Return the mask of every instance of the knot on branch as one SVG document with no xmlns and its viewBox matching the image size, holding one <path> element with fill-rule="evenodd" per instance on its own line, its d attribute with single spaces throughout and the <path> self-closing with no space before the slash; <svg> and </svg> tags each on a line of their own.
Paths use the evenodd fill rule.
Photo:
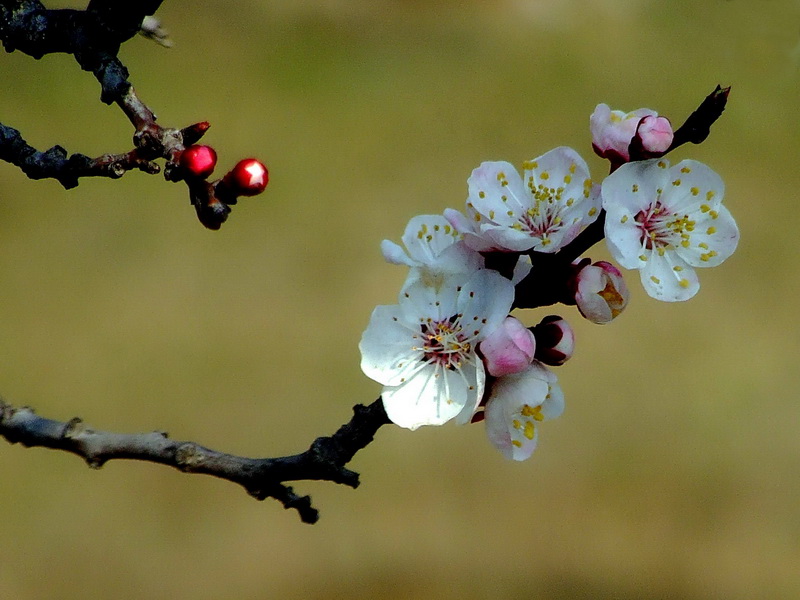
<svg viewBox="0 0 800 600">
<path fill-rule="evenodd" d="M 181 471 L 190 472 L 197 469 L 204 461 L 206 456 L 204 449 L 194 442 L 186 442 L 180 444 L 175 450 L 175 459 L 176 465 Z"/>
</svg>

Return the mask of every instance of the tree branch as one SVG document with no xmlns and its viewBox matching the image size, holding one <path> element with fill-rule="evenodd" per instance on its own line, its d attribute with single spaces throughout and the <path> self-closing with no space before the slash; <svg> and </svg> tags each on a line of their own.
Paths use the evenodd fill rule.
<svg viewBox="0 0 800 600">
<path fill-rule="evenodd" d="M 253 459 L 224 453 L 204 447 L 194 442 L 171 440 L 165 432 L 126 434 L 95 430 L 87 426 L 78 417 L 66 422 L 40 417 L 29 407 L 16 408 L 0 399 L 0 435 L 12 444 L 19 443 L 26 447 L 42 447 L 69 452 L 82 457 L 90 467 L 98 469 L 110 460 L 119 459 L 138 460 L 171 466 L 183 472 L 210 475 L 239 484 L 258 501 L 272 496 L 287 508 L 296 509 L 304 523 L 315 523 L 319 516 L 309 496 L 299 496 L 284 482 L 306 480 L 325 480 L 356 488 L 359 484 L 359 474 L 344 467 L 357 452 L 371 443 L 377 430 L 390 422 L 383 408 L 382 399 L 378 399 L 368 406 L 355 405 L 353 418 L 330 437 L 318 437 L 305 452 L 287 457 Z"/>
</svg>

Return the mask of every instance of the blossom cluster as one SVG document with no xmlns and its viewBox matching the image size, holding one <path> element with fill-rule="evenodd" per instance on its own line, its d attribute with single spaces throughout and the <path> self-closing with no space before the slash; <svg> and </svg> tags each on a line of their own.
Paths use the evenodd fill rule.
<svg viewBox="0 0 800 600">
<path fill-rule="evenodd" d="M 718 265 L 735 251 L 739 235 L 735 221 L 722 203 L 725 190 L 721 178 L 705 164 L 686 159 L 672 166 L 663 156 L 677 145 L 670 121 L 647 108 L 624 114 L 600 103 L 590 118 L 593 150 L 610 161 L 611 174 L 598 184 L 591 177 L 586 162 L 571 148 L 559 147 L 523 164 L 521 172 L 506 161 L 484 162 L 470 174 L 465 211 L 446 209 L 443 214 L 414 216 L 408 223 L 400 245 L 385 239 L 381 251 L 388 262 L 409 267 L 396 305 L 376 307 L 360 342 L 362 372 L 383 386 L 382 399 L 389 420 L 411 430 L 424 425 L 441 425 L 452 420 L 462 424 L 483 421 L 490 442 L 510 459 L 525 460 L 536 447 L 541 422 L 560 416 L 564 409 L 564 394 L 552 369 L 572 357 L 575 342 L 573 330 L 561 316 L 549 315 L 530 328 L 509 313 L 515 308 L 561 303 L 576 306 L 583 317 L 597 324 L 609 323 L 624 311 L 630 296 L 621 270 L 609 262 L 580 258 L 585 250 L 604 237 L 613 259 L 624 269 L 638 270 L 646 293 L 662 301 L 687 301 L 700 288 L 695 269 Z"/>
</svg>

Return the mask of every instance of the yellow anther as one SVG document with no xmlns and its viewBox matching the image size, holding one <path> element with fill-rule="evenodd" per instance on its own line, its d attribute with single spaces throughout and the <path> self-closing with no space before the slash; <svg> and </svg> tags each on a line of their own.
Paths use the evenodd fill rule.
<svg viewBox="0 0 800 600">
<path fill-rule="evenodd" d="M 712 226 L 713 227 L 709 227 L 706 232 L 708 235 L 712 235 L 712 234 L 716 233 L 716 228 Z"/>
<path fill-rule="evenodd" d="M 625 223 L 628 221 L 628 215 L 623 215 L 620 220 L 620 222 L 624 224 Z"/>
<path fill-rule="evenodd" d="M 632 187 L 632 192 L 636 193 L 637 192 L 639 191 L 639 187 L 638 184 L 633 184 Z"/>
<path fill-rule="evenodd" d="M 485 192 L 481 190 L 481 191 L 478 192 L 478 194 L 481 199 L 485 198 Z"/>
<path fill-rule="evenodd" d="M 546 171 L 544 171 L 540 174 L 540 178 L 543 180 L 548 180 L 549 178 L 549 173 Z"/>
<path fill-rule="evenodd" d="M 588 212 L 588 216 L 593 216 L 597 213 L 597 209 L 596 207 L 592 207 Z"/>
<path fill-rule="evenodd" d="M 648 257 L 646 255 L 642 254 L 641 256 L 640 254 L 638 258 L 642 261 L 647 261 Z"/>
<path fill-rule="evenodd" d="M 680 180 L 679 178 L 672 181 L 672 185 L 677 187 L 681 185 L 681 178 Z"/>
<path fill-rule="evenodd" d="M 567 184 L 571 183 L 572 178 L 570 174 L 568 174 L 564 176 L 563 180 L 565 184 Z"/>
<path fill-rule="evenodd" d="M 663 169 L 666 169 L 667 167 L 667 163 L 664 161 L 659 161 L 657 164 L 657 166 Z"/>
<path fill-rule="evenodd" d="M 691 187 L 690 191 L 693 196 L 697 196 L 699 193 L 699 188 L 695 187 Z"/>
<path fill-rule="evenodd" d="M 525 424 L 524 433 L 525 437 L 529 440 L 533 439 L 535 434 L 535 430 L 534 423 L 528 420 Z"/>
<path fill-rule="evenodd" d="M 531 405 L 524 404 L 521 411 L 521 415 L 525 417 L 533 417 L 533 419 L 539 421 L 543 421 L 544 417 L 541 412 L 541 407 L 540 405 L 533 407 L 529 406 Z"/>
<path fill-rule="evenodd" d="M 679 285 L 683 288 L 688 288 L 690 284 L 689 280 L 684 278 L 679 281 Z"/>
<path fill-rule="evenodd" d="M 689 173 L 691 172 L 691 168 L 684 166 L 681 170 L 682 173 Z"/>
<path fill-rule="evenodd" d="M 650 278 L 652 282 L 656 284 L 660 284 L 660 280 L 655 276 L 651 276 Z"/>
<path fill-rule="evenodd" d="M 715 191 L 712 190 L 708 192 L 707 191 L 706 198 L 709 201 L 711 201 L 714 196 L 716 195 Z"/>
</svg>

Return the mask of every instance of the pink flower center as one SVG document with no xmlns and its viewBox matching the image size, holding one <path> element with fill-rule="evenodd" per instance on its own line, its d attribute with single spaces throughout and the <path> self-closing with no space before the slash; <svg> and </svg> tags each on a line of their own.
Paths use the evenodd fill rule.
<svg viewBox="0 0 800 600">
<path fill-rule="evenodd" d="M 460 323 L 460 315 L 455 315 L 443 321 L 430 321 L 421 325 L 423 344 L 421 349 L 424 353 L 424 360 L 428 363 L 434 363 L 450 370 L 458 370 L 471 351 L 472 345 L 463 332 Z"/>
<path fill-rule="evenodd" d="M 649 249 L 669 247 L 673 248 L 679 244 L 686 246 L 696 223 L 686 215 L 679 216 L 663 205 L 660 200 L 656 200 L 647 210 L 639 212 L 635 218 L 641 230 L 641 240 L 645 248 Z"/>
</svg>

